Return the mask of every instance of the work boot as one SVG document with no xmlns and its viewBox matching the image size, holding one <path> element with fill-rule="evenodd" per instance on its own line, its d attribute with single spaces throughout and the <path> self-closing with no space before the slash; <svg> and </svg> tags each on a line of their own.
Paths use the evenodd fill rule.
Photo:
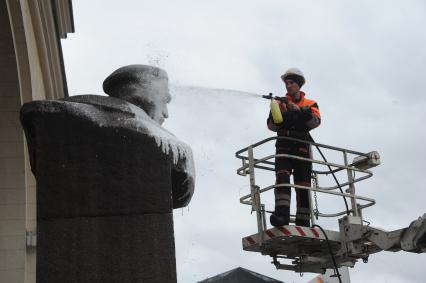
<svg viewBox="0 0 426 283">
<path fill-rule="evenodd" d="M 270 217 L 270 221 L 271 225 L 275 227 L 287 225 L 289 224 L 290 216 L 290 207 L 284 206 L 279 206 L 277 207 L 276 207 L 274 212 L 272 213 Z"/>
<path fill-rule="evenodd" d="M 296 217 L 295 225 L 298 226 L 310 227 L 311 226 L 310 224 L 310 220 L 306 220 L 298 219 Z"/>
</svg>

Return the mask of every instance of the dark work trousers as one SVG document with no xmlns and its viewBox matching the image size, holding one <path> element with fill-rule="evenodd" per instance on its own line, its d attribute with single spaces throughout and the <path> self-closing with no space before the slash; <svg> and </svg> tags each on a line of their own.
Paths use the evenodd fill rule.
<svg viewBox="0 0 426 283">
<path fill-rule="evenodd" d="M 310 187 L 311 185 L 312 162 L 303 161 L 284 157 L 276 157 L 275 162 L 276 184 L 290 184 L 290 176 L 293 175 L 295 185 L 300 185 Z M 309 226 L 310 216 L 310 207 L 309 190 L 301 189 L 295 188 L 297 205 L 296 220 L 296 225 Z M 291 141 L 286 141 L 276 145 L 276 154 L 286 154 L 309 158 L 310 158 L 310 145 Z M 275 199 L 275 213 L 280 214 L 289 214 L 289 210 L 291 199 L 291 187 L 278 187 L 274 189 Z M 286 217 L 288 215 L 281 215 Z"/>
</svg>

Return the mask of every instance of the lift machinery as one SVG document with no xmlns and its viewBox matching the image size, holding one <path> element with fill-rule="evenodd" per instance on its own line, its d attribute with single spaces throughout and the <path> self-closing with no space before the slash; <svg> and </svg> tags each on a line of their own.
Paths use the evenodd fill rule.
<svg viewBox="0 0 426 283">
<path fill-rule="evenodd" d="M 327 269 L 345 266 L 353 267 L 358 260 L 368 261 L 369 255 L 382 251 L 423 253 L 426 252 L 426 213 L 411 223 L 408 227 L 392 231 L 386 231 L 372 226 L 364 219 L 362 214 L 363 210 L 375 204 L 376 200 L 356 194 L 355 183 L 367 179 L 373 175 L 370 169 L 380 164 L 380 155 L 375 151 L 364 153 L 351 150 L 288 137 L 271 137 L 240 150 L 236 153 L 236 157 L 242 160 L 242 166 L 237 170 L 237 174 L 243 176 L 250 176 L 250 194 L 241 197 L 240 202 L 251 206 L 252 212 L 256 212 L 257 228 L 257 233 L 242 238 L 243 249 L 271 256 L 277 269 L 290 270 L 301 273 L 307 272 L 324 273 Z M 310 191 L 311 217 L 312 227 L 306 227 L 291 225 L 267 228 L 266 214 L 270 213 L 261 199 L 262 194 L 277 187 L 292 187 Z M 312 173 L 312 187 L 290 184 L 276 184 L 261 188 L 256 184 L 256 172 L 261 171 L 274 171 L 274 161 L 276 157 L 282 157 L 307 161 L 314 165 Z M 309 143 L 313 147 L 317 148 L 321 154 L 321 148 L 332 152 L 334 156 L 340 155 L 342 162 L 332 162 L 314 159 L 312 153 L 310 159 L 287 154 L 271 155 L 259 158 L 253 154 L 277 139 L 285 139 L 303 143 Z M 317 207 L 313 207 L 312 194 L 316 204 L 317 194 L 326 194 L 344 198 L 350 200 L 350 207 L 343 211 L 335 213 L 321 213 Z M 319 217 L 338 217 L 339 231 L 326 230 L 315 223 Z M 346 177 L 340 184 L 334 176 L 337 185 L 321 186 L 320 181 L 332 174 Z M 294 223 L 294 218 L 290 218 L 290 223 Z M 285 260 L 291 263 L 281 263 Z M 351 156 L 353 161 L 349 162 Z"/>
</svg>

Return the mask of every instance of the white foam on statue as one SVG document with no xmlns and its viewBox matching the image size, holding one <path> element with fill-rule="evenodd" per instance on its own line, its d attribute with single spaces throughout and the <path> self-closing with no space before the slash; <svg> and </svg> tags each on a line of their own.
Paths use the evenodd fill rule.
<svg viewBox="0 0 426 283">
<path fill-rule="evenodd" d="M 186 144 L 178 139 L 170 132 L 164 128 L 159 124 L 153 120 L 147 115 L 145 111 L 134 105 L 128 103 L 129 107 L 135 115 L 137 129 L 155 139 L 157 145 L 162 151 L 164 153 L 172 156 L 173 162 L 176 166 L 180 160 L 184 160 L 185 163 L 182 169 L 189 175 L 195 179 L 195 169 L 193 160 L 193 156 L 191 148 Z"/>
<path fill-rule="evenodd" d="M 131 117 L 118 118 L 114 120 L 109 120 L 110 116 L 102 111 L 96 106 L 88 104 L 69 101 L 56 101 L 56 103 L 64 105 L 67 111 L 74 113 L 78 116 L 88 117 L 87 118 L 101 127 L 120 127 L 124 125 L 129 129 L 133 129 L 154 139 L 157 146 L 161 149 L 164 154 L 171 156 L 174 165 L 176 165 L 184 172 L 191 177 L 195 179 L 195 170 L 192 150 L 189 145 L 181 141 L 175 136 L 155 121 L 142 109 L 126 101 L 122 101 L 123 111 L 130 112 L 135 116 Z M 51 112 L 55 112 L 59 111 L 57 106 L 44 106 L 46 111 Z"/>
</svg>

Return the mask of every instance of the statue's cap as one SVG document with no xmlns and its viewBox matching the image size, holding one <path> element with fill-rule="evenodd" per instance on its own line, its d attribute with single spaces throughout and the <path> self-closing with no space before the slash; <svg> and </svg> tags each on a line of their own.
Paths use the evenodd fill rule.
<svg viewBox="0 0 426 283">
<path fill-rule="evenodd" d="M 166 71 L 157 67 L 148 65 L 135 64 L 122 67 L 116 70 L 112 73 L 104 80 L 103 85 L 103 89 L 105 93 L 111 96 L 117 96 L 117 91 L 121 89 L 126 86 L 137 85 L 142 85 L 152 80 L 161 79 L 166 79 L 166 81 L 168 77 Z"/>
</svg>

